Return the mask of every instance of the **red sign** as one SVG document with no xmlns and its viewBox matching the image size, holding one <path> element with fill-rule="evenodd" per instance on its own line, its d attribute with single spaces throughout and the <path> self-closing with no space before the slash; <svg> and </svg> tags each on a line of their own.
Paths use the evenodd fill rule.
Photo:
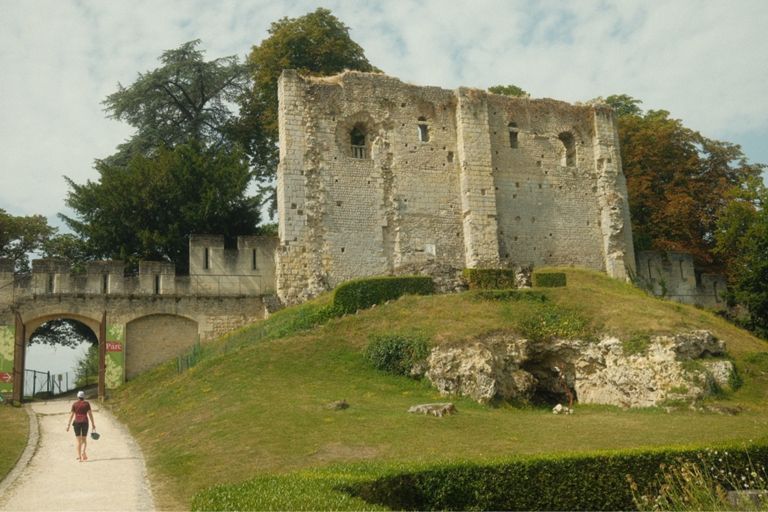
<svg viewBox="0 0 768 512">
<path fill-rule="evenodd" d="M 106 346 L 108 352 L 122 352 L 123 348 L 121 343 L 117 342 L 108 342 L 107 341 Z"/>
<path fill-rule="evenodd" d="M 5 372 L 0 372 L 0 382 L 8 383 L 12 382 L 13 379 L 12 374 Z"/>
</svg>

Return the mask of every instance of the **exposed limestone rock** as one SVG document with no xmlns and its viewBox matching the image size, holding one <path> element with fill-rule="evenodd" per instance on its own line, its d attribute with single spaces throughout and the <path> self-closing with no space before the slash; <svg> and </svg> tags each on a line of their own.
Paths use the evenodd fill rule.
<svg viewBox="0 0 768 512">
<path fill-rule="evenodd" d="M 564 415 L 569 415 L 573 413 L 573 409 L 566 406 L 564 406 L 558 403 L 557 405 L 553 407 L 553 414 Z"/>
<path fill-rule="evenodd" d="M 724 355 L 725 345 L 706 331 L 694 331 L 689 333 L 653 337 L 646 351 L 641 354 L 625 355 L 620 339 L 606 336 L 596 343 L 579 340 L 556 339 L 548 342 L 536 343 L 505 332 L 492 333 L 461 346 L 438 346 L 433 349 L 427 361 L 426 376 L 441 393 L 468 396 L 482 404 L 494 399 L 513 400 L 529 400 L 536 395 L 559 399 L 574 394 L 580 403 L 606 404 L 627 407 L 645 407 L 658 405 L 666 400 L 694 400 L 710 394 L 716 383 L 724 388 L 733 372 L 733 364 L 724 360 L 703 360 L 702 357 Z"/>
<path fill-rule="evenodd" d="M 417 413 L 439 417 L 456 413 L 457 412 L 453 403 L 434 403 L 430 404 L 422 404 L 413 406 L 408 409 L 408 413 Z"/>
<path fill-rule="evenodd" d="M 515 267 L 515 284 L 516 288 L 520 289 L 531 288 L 532 284 L 532 279 L 533 267 L 534 266 L 530 265 Z"/>
</svg>

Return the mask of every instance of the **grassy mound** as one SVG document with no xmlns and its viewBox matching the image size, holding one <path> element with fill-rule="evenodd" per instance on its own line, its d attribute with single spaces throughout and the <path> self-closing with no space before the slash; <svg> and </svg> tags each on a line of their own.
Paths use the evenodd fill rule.
<svg viewBox="0 0 768 512">
<path fill-rule="evenodd" d="M 330 297 L 276 313 L 273 317 L 205 346 L 198 364 L 185 372 L 177 373 L 175 360 L 144 374 L 120 389 L 111 402 L 114 411 L 130 428 L 144 450 L 160 507 L 187 508 L 194 494 L 213 485 L 242 482 L 255 477 L 272 478 L 285 473 L 351 462 L 374 461 L 378 464 L 426 464 L 460 459 L 481 462 L 502 455 L 530 455 L 708 443 L 717 441 L 755 439 L 768 429 L 765 405 L 768 394 L 767 344 L 706 311 L 655 299 L 630 286 L 592 272 L 559 269 L 567 273 L 567 287 L 511 292 L 475 292 L 436 296 L 407 296 L 383 306 L 337 318 L 322 316 Z M 461 342 L 479 334 L 502 329 L 531 330 L 541 336 L 551 335 L 550 327 L 558 333 L 585 336 L 608 332 L 627 338 L 641 334 L 706 328 L 725 341 L 746 382 L 738 391 L 720 400 L 746 409 L 738 417 L 684 410 L 670 415 L 658 409 L 622 411 L 612 407 L 580 406 L 575 416 L 553 416 L 548 409 L 481 406 L 466 399 L 454 399 L 459 414 L 441 419 L 405 413 L 414 404 L 445 400 L 425 383 L 375 370 L 364 361 L 363 353 L 371 336 L 393 334 L 425 336 L 432 344 Z M 351 407 L 335 411 L 325 405 L 344 398 Z M 536 318 L 550 318 L 545 329 Z"/>
</svg>

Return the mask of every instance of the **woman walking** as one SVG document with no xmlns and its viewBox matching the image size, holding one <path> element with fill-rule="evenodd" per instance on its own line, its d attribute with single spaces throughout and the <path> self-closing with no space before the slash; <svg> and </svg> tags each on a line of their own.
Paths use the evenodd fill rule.
<svg viewBox="0 0 768 512">
<path fill-rule="evenodd" d="M 78 400 L 72 404 L 70 416 L 67 423 L 67 432 L 71 426 L 73 426 L 77 441 L 77 461 L 87 461 L 88 459 L 86 452 L 88 430 L 89 426 L 88 418 L 90 417 L 90 422 L 95 430 L 95 422 L 93 418 L 91 407 L 89 402 L 84 399 L 85 395 L 82 390 L 77 393 Z"/>
</svg>

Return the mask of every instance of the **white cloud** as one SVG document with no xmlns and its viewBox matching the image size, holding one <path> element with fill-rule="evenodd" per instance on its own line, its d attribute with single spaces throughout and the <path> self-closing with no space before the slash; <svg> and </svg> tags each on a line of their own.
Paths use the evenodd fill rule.
<svg viewBox="0 0 768 512">
<path fill-rule="evenodd" d="M 407 82 L 453 88 L 462 85 L 480 87 L 514 82 L 536 96 L 581 101 L 600 95 L 626 93 L 643 100 L 645 108 L 663 108 L 706 135 L 744 143 L 754 161 L 768 161 L 768 148 L 755 142 L 768 139 L 768 105 L 763 90 L 768 80 L 768 68 L 765 64 L 768 36 L 763 26 L 768 16 L 768 1 L 678 0 L 671 2 L 581 0 L 577 2 L 505 0 L 394 0 L 387 2 L 337 0 L 321 3 L 314 1 L 181 0 L 116 2 L 60 0 L 0 0 L 0 206 L 16 215 L 42 213 L 50 217 L 63 210 L 66 187 L 60 175 L 66 174 L 78 182 L 96 178 L 92 159 L 108 155 L 131 133 L 128 126 L 105 118 L 101 102 L 121 82 L 128 86 L 139 73 L 156 67 L 161 52 L 200 37 L 209 59 L 234 54 L 243 57 L 266 36 L 270 23 L 284 16 L 297 17 L 324 4 L 346 24 L 373 64 Z"/>
</svg>

